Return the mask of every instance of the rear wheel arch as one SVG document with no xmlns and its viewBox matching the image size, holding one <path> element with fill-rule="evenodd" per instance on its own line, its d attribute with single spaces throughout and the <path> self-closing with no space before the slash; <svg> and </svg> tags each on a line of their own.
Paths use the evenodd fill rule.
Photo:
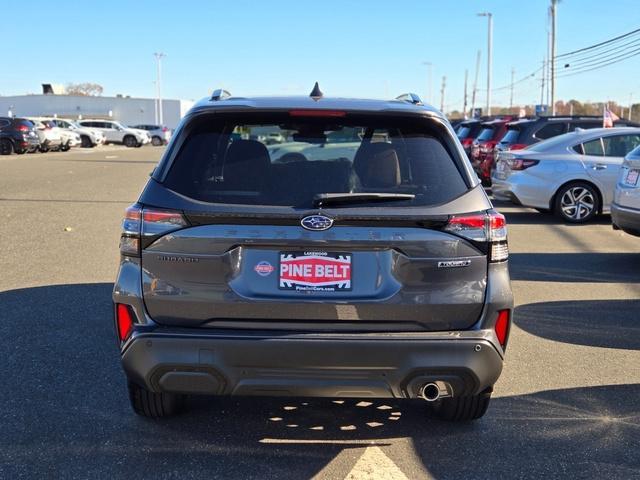
<svg viewBox="0 0 640 480">
<path fill-rule="evenodd" d="M 549 205 L 550 210 L 554 210 L 558 193 L 564 188 L 572 184 L 578 184 L 582 183 L 591 186 L 595 191 L 598 197 L 598 202 L 599 204 L 597 214 L 601 214 L 603 209 L 603 198 L 602 193 L 600 189 L 593 181 L 584 179 L 573 179 L 563 183 L 555 189 L 555 192 L 551 198 Z"/>
</svg>

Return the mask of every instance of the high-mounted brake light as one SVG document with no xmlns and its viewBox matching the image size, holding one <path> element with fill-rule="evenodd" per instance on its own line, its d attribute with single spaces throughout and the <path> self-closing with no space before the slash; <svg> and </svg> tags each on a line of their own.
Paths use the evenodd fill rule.
<svg viewBox="0 0 640 480">
<path fill-rule="evenodd" d="M 288 115 L 295 117 L 343 117 L 347 115 L 345 111 L 314 109 L 300 109 L 298 110 L 290 110 Z"/>
<path fill-rule="evenodd" d="M 116 319 L 117 331 L 120 341 L 124 341 L 129 336 L 132 331 L 134 322 L 134 316 L 130 306 L 123 304 L 116 304 Z"/>
<path fill-rule="evenodd" d="M 504 350 L 508 336 L 510 323 L 510 310 L 499 310 L 498 315 L 494 328 L 495 333 L 498 340 Z"/>
<path fill-rule="evenodd" d="M 187 221 L 180 212 L 143 207 L 136 205 L 132 205 L 126 209 L 124 218 L 122 224 L 122 231 L 120 243 L 120 250 L 123 255 L 132 256 L 139 256 L 141 251 L 143 241 L 152 240 L 155 238 L 188 225 Z"/>
<path fill-rule="evenodd" d="M 475 242 L 489 243 L 490 249 L 489 253 L 491 262 L 498 262 L 507 260 L 508 256 L 507 230 L 505 217 L 494 210 L 490 210 L 486 212 L 463 215 L 457 215 L 450 218 L 444 230 Z"/>
</svg>

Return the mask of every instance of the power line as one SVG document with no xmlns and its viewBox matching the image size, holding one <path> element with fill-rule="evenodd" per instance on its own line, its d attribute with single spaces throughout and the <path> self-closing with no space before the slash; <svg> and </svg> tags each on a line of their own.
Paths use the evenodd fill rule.
<svg viewBox="0 0 640 480">
<path fill-rule="evenodd" d="M 640 51 L 640 47 L 611 57 L 596 60 L 592 60 L 584 64 L 577 67 L 577 70 L 581 70 L 581 69 L 599 65 L 625 56 Z M 567 63 L 569 69 L 575 66 Z"/>
<path fill-rule="evenodd" d="M 555 60 L 559 63 L 571 62 L 571 64 L 577 64 L 582 63 L 591 59 L 597 59 L 607 57 L 608 55 L 612 55 L 621 51 L 626 47 L 631 48 L 640 45 L 640 38 L 635 38 L 629 42 L 606 49 L 599 52 L 588 55 L 578 55 L 576 59 Z"/>
<path fill-rule="evenodd" d="M 574 72 L 568 72 L 562 75 L 560 75 L 556 78 L 562 78 L 572 76 L 579 74 L 584 73 L 603 68 L 610 65 L 621 62 L 630 58 L 640 55 L 640 48 L 627 53 L 625 57 L 617 60 L 611 60 L 602 62 L 590 68 L 588 68 Z"/>
<path fill-rule="evenodd" d="M 625 38 L 636 33 L 640 32 L 640 28 L 635 30 L 627 33 L 599 43 L 570 52 L 555 56 L 556 59 L 565 57 L 579 53 L 585 51 L 595 49 L 601 46 L 609 44 L 621 39 Z"/>
</svg>

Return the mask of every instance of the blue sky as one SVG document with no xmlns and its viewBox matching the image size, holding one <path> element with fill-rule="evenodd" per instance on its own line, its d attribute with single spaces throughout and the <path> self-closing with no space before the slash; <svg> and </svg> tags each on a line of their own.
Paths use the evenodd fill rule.
<svg viewBox="0 0 640 480">
<path fill-rule="evenodd" d="M 461 108 L 465 68 L 472 80 L 477 49 L 483 50 L 478 88 L 486 88 L 486 19 L 474 15 L 485 10 L 494 14 L 494 88 L 509 84 L 512 66 L 518 79 L 539 68 L 546 50 L 546 23 L 549 0 L 497 0 L 293 1 L 278 0 L 258 1 L 130 1 L 76 2 L 63 0 L 19 2 L 6 0 L 2 3 L 3 66 L 0 70 L 0 95 L 38 93 L 41 83 L 96 82 L 105 86 L 105 95 L 154 96 L 155 62 L 152 52 L 163 51 L 167 56 L 163 63 L 163 97 L 197 99 L 221 85 L 238 95 L 275 94 L 307 94 L 317 79 L 326 95 L 385 98 L 411 90 L 425 97 L 427 89 L 427 69 L 421 62 L 432 61 L 434 103 L 439 106 L 441 76 L 447 75 L 446 109 Z M 639 0 L 562 0 L 558 8 L 558 54 L 586 46 L 640 27 Z M 598 101 L 613 100 L 627 104 L 631 92 L 640 103 L 640 56 L 607 68 L 557 81 L 558 98 Z M 538 78 L 517 85 L 514 103 L 532 103 L 541 97 Z M 507 89 L 494 94 L 494 104 L 508 105 L 509 93 Z M 481 91 L 479 101 L 484 101 L 485 93 Z"/>
</svg>

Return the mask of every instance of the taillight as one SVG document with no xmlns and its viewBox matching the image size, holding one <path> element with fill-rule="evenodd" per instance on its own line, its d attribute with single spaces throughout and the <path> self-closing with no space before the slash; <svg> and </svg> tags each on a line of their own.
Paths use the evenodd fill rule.
<svg viewBox="0 0 640 480">
<path fill-rule="evenodd" d="M 126 209 L 124 218 L 122 224 L 122 230 L 120 244 L 120 250 L 123 255 L 132 256 L 139 256 L 144 243 L 154 239 L 155 238 L 188 225 L 187 221 L 180 212 L 144 207 L 137 205 L 132 205 Z"/>
<path fill-rule="evenodd" d="M 18 131 L 23 132 L 29 132 L 30 130 L 30 128 L 26 125 L 19 125 L 17 128 Z"/>
<path fill-rule="evenodd" d="M 508 150 L 520 150 L 525 148 L 529 145 L 525 144 L 512 144 L 508 146 Z"/>
<path fill-rule="evenodd" d="M 480 145 L 480 151 L 484 153 L 487 153 L 492 152 L 495 147 L 497 142 L 493 141 L 489 141 Z"/>
<path fill-rule="evenodd" d="M 510 310 L 499 310 L 498 315 L 494 328 L 495 333 L 498 340 L 503 349 L 505 348 L 508 336 L 510 323 Z"/>
<path fill-rule="evenodd" d="M 463 139 L 461 143 L 462 143 L 463 147 L 469 147 L 473 143 L 473 139 L 471 138 L 466 138 L 464 139 Z"/>
<path fill-rule="evenodd" d="M 539 163 L 539 160 L 532 160 L 526 159 L 514 158 L 509 161 L 509 166 L 512 171 L 520 171 L 536 165 Z"/>
<path fill-rule="evenodd" d="M 118 336 L 120 341 L 123 341 L 128 338 L 131 333 L 133 329 L 134 321 L 134 315 L 129 305 L 121 304 L 116 304 L 116 323 Z"/>
<path fill-rule="evenodd" d="M 169 130 L 166 126 L 162 128 L 162 132 L 168 132 Z"/>
<path fill-rule="evenodd" d="M 490 210 L 485 213 L 479 213 L 467 215 L 458 215 L 451 217 L 444 229 L 444 230 L 475 242 L 485 242 L 489 243 L 489 258 L 490 262 L 500 262 L 508 259 L 508 250 L 506 221 L 504 216 L 494 210 Z"/>
</svg>

